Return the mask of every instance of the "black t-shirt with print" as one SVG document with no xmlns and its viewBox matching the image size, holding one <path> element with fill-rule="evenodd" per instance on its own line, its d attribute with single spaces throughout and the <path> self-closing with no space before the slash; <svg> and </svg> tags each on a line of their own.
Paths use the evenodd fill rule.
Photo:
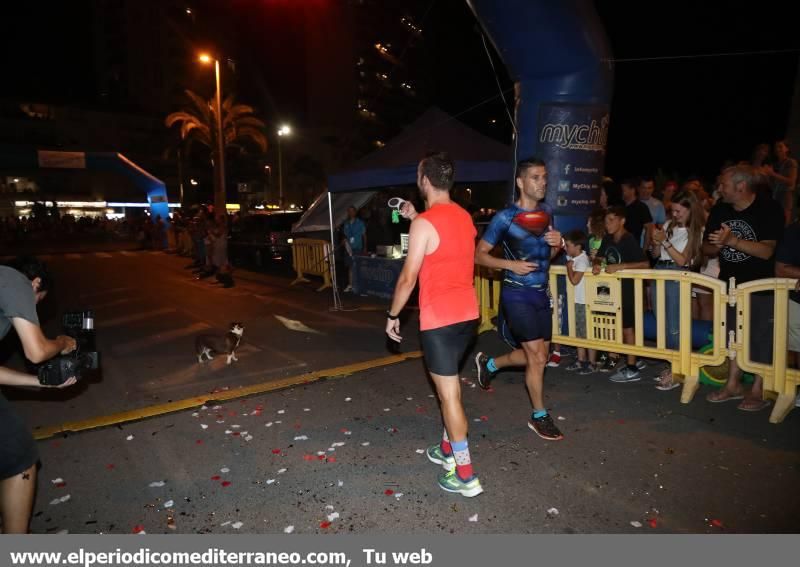
<svg viewBox="0 0 800 567">
<path fill-rule="evenodd" d="M 777 247 L 774 261 L 796 267 L 800 267 L 800 223 L 796 222 L 786 227 L 781 241 Z M 800 303 L 800 292 L 792 291 L 789 297 L 794 301 Z"/>
<path fill-rule="evenodd" d="M 617 243 L 612 235 L 606 235 L 603 239 L 597 255 L 605 258 L 607 264 L 613 264 L 639 262 L 646 260 L 646 257 L 635 237 L 626 231 Z"/>
<path fill-rule="evenodd" d="M 642 243 L 641 236 L 645 225 L 654 222 L 649 207 L 644 203 L 637 199 L 630 204 L 625 206 L 625 230 L 632 234 L 637 243 Z"/>
<path fill-rule="evenodd" d="M 730 227 L 732 234 L 741 239 L 755 242 L 771 240 L 776 241 L 781 239 L 784 223 L 783 208 L 773 199 L 759 196 L 749 207 L 741 211 L 736 211 L 731 204 L 721 202 L 714 206 L 710 212 L 705 229 L 706 241 L 712 232 L 719 230 L 723 222 Z M 774 277 L 774 255 L 768 260 L 757 258 L 724 245 L 719 254 L 720 273 L 719 279 L 727 282 L 730 277 L 735 277 L 737 284 L 764 278 Z"/>
</svg>

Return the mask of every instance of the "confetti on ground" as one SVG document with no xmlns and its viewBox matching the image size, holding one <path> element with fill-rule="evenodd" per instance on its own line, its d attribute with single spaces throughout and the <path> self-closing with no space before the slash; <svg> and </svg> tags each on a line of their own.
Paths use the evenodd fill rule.
<svg viewBox="0 0 800 567">
<path fill-rule="evenodd" d="M 286 318 L 279 315 L 274 315 L 274 317 L 280 321 L 286 328 L 293 331 L 302 332 L 313 334 L 323 334 L 318 331 L 305 325 L 305 324 L 300 321 Z"/>
<path fill-rule="evenodd" d="M 115 467 L 115 465 L 113 464 L 107 464 L 106 467 L 109 470 L 113 470 Z"/>
<path fill-rule="evenodd" d="M 279 473 L 277 474 L 282 474 L 286 472 L 287 470 L 286 468 L 282 468 L 277 471 Z"/>
<path fill-rule="evenodd" d="M 246 435 L 244 438 L 246 442 L 252 441 L 253 437 L 252 435 Z"/>
<path fill-rule="evenodd" d="M 647 521 L 650 527 L 654 529 L 657 527 L 658 523 L 658 522 L 657 518 L 653 517 L 654 518 L 649 518 Z"/>
<path fill-rule="evenodd" d="M 303 441 L 308 440 L 308 436 L 304 435 L 300 435 L 302 436 L 295 436 L 294 439 L 296 441 Z"/>
<path fill-rule="evenodd" d="M 273 424 L 273 422 L 269 422 L 265 424 L 265 427 L 271 427 Z"/>
<path fill-rule="evenodd" d="M 482 415 L 481 417 L 480 415 L 480 420 L 485 422 L 489 420 L 488 416 Z"/>
<path fill-rule="evenodd" d="M 222 487 L 227 487 L 231 485 L 231 482 L 229 481 L 225 481 L 221 482 L 221 484 Z"/>
<path fill-rule="evenodd" d="M 174 506 L 174 501 L 172 500 L 168 500 L 168 501 L 164 503 L 164 508 L 170 508 Z"/>
<path fill-rule="evenodd" d="M 320 523 L 320 528 L 325 529 L 329 528 L 331 524 L 332 523 L 328 521 L 324 521 Z"/>
<path fill-rule="evenodd" d="M 408 401 L 412 401 L 413 399 L 413 397 L 406 397 L 407 402 Z"/>
<path fill-rule="evenodd" d="M 395 493 L 394 496 L 397 499 L 395 500 L 400 500 L 400 499 L 403 495 L 403 493 Z"/>
<path fill-rule="evenodd" d="M 272 453 L 275 454 L 281 454 L 281 449 L 275 448 L 277 449 L 272 449 Z"/>
<path fill-rule="evenodd" d="M 243 526 L 243 522 L 239 521 L 234 523 L 233 523 L 231 527 L 238 530 L 239 529 Z"/>
<path fill-rule="evenodd" d="M 319 457 L 320 456 L 325 456 L 326 452 L 324 451 L 319 451 L 315 454 Z"/>
<path fill-rule="evenodd" d="M 293 525 L 290 525 L 285 528 L 284 529 L 284 533 L 289 534 L 291 534 L 294 530 L 295 529 Z"/>
<path fill-rule="evenodd" d="M 230 428 L 235 429 L 240 429 L 241 427 L 240 425 L 236 424 L 230 426 L 232 427 Z"/>
<path fill-rule="evenodd" d="M 361 445 L 365 447 L 370 445 L 370 442 L 362 442 Z"/>
<path fill-rule="evenodd" d="M 353 435 L 351 434 L 353 433 L 349 430 L 345 430 L 347 431 L 343 431 L 344 435 L 349 436 Z"/>
<path fill-rule="evenodd" d="M 132 533 L 137 534 L 146 534 L 144 527 L 145 526 L 139 525 L 137 525 L 133 527 Z"/>
<path fill-rule="evenodd" d="M 71 495 L 68 494 L 56 499 L 55 499 L 50 502 L 50 505 L 57 505 L 68 501 L 71 499 Z"/>
<path fill-rule="evenodd" d="M 285 410 L 282 409 L 277 411 L 278 414 L 285 414 Z"/>
<path fill-rule="evenodd" d="M 348 397 L 346 399 L 345 397 L 345 402 L 349 402 L 352 401 L 352 398 Z"/>
<path fill-rule="evenodd" d="M 416 449 L 416 453 L 418 454 L 422 454 L 426 452 L 425 451 L 424 449 Z"/>
<path fill-rule="evenodd" d="M 204 430 L 208 428 L 208 425 L 206 424 L 200 424 L 200 427 Z"/>
<path fill-rule="evenodd" d="M 394 494 L 394 491 L 391 489 L 386 489 L 384 492 L 385 495 L 390 496 Z"/>
<path fill-rule="evenodd" d="M 271 484 L 275 483 L 275 479 L 268 479 L 266 482 L 267 485 L 271 485 Z"/>
<path fill-rule="evenodd" d="M 642 526 L 641 522 L 637 521 L 632 521 L 631 520 L 630 525 L 636 528 L 641 528 Z"/>
<path fill-rule="evenodd" d="M 127 441 L 130 441 L 134 439 L 134 436 L 132 435 L 128 435 L 126 438 Z"/>
<path fill-rule="evenodd" d="M 722 528 L 723 526 L 723 524 L 721 520 L 716 519 L 712 519 L 710 523 L 711 523 L 711 525 L 715 527 Z"/>
<path fill-rule="evenodd" d="M 52 484 L 57 485 L 63 484 L 64 482 L 64 481 L 61 477 L 51 480 Z"/>
<path fill-rule="evenodd" d="M 211 477 L 211 480 L 216 481 L 220 480 L 222 478 L 218 475 L 215 475 Z"/>
<path fill-rule="evenodd" d="M 547 514 L 551 516 L 555 516 L 559 515 L 559 512 L 557 508 L 554 507 L 547 510 Z"/>
<path fill-rule="evenodd" d="M 230 521 L 223 522 L 225 523 L 220 524 L 220 527 L 224 527 L 231 524 L 233 522 L 229 520 Z"/>
<path fill-rule="evenodd" d="M 309 408 L 304 408 L 303 411 L 305 412 L 309 412 L 312 410 Z"/>
<path fill-rule="evenodd" d="M 338 480 L 337 482 L 337 486 L 340 487 L 341 487 L 345 484 L 344 483 L 342 480 Z"/>
<path fill-rule="evenodd" d="M 469 517 L 468 520 L 470 522 L 478 522 L 478 515 L 477 513 Z"/>
<path fill-rule="evenodd" d="M 332 456 L 326 458 L 326 462 L 333 463 L 337 462 L 337 461 L 336 457 Z"/>
<path fill-rule="evenodd" d="M 340 514 L 337 512 L 333 512 L 327 516 L 327 520 L 330 522 L 332 522 L 339 518 L 340 518 Z"/>
<path fill-rule="evenodd" d="M 224 474 L 230 472 L 230 469 L 226 467 L 224 467 L 219 471 Z"/>
<path fill-rule="evenodd" d="M 193 418 L 194 417 L 199 417 L 199 412 L 195 412 L 191 414 Z"/>
<path fill-rule="evenodd" d="M 149 484 L 149 487 L 154 488 L 161 487 L 165 486 L 165 481 L 154 481 Z"/>
<path fill-rule="evenodd" d="M 566 419 L 566 418 L 562 416 L 558 416 L 557 419 L 560 421 L 565 421 Z"/>
</svg>

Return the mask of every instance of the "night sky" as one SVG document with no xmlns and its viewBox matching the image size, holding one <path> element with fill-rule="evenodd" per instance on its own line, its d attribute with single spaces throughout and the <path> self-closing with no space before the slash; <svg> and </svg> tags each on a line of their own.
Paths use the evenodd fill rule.
<svg viewBox="0 0 800 567">
<path fill-rule="evenodd" d="M 714 175 L 724 159 L 746 159 L 757 142 L 770 142 L 786 134 L 793 85 L 798 67 L 798 53 L 791 53 L 616 63 L 607 166 L 607 173 L 619 177 L 654 172 L 659 166 L 670 173 Z M 791 49 L 800 49 L 800 2 L 628 2 L 596 0 L 616 59 Z M 40 6 L 18 6 L 3 35 L 5 76 L 2 100 L 33 100 L 91 106 L 95 96 L 92 79 L 90 10 L 86 2 L 51 3 L 44 17 Z M 505 142 L 511 133 L 474 18 L 463 0 L 408 0 L 409 10 L 421 21 L 425 36 L 421 48 L 438 62 L 425 87 L 433 102 L 476 128 Z M 247 29 L 248 9 L 261 15 L 269 3 L 256 2 L 215 3 L 220 29 L 236 30 L 227 42 L 251 45 L 257 35 L 269 32 L 263 25 Z M 272 77 L 262 75 L 244 82 L 246 89 L 239 94 L 244 100 L 269 101 L 271 114 L 292 107 L 286 92 L 267 93 Z M 249 49 L 248 73 L 261 74 L 259 58 L 276 56 Z M 500 85 L 508 89 L 512 83 L 498 60 Z M 225 6 L 246 13 L 226 14 Z"/>
</svg>

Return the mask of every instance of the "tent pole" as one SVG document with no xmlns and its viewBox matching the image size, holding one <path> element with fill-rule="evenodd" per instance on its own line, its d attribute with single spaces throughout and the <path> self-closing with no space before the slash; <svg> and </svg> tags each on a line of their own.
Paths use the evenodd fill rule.
<svg viewBox="0 0 800 567">
<path fill-rule="evenodd" d="M 328 192 L 329 223 L 330 227 L 330 238 L 331 244 L 329 258 L 329 264 L 331 276 L 333 300 L 334 304 L 333 310 L 338 311 L 342 310 L 341 302 L 338 290 L 338 286 L 335 262 L 335 254 L 334 252 L 336 248 L 335 244 L 334 229 L 332 205 L 332 195 L 329 189 Z"/>
</svg>

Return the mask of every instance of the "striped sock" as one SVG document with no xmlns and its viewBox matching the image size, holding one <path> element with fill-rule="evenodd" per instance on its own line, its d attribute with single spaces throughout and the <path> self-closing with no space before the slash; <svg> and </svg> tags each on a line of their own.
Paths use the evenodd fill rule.
<svg viewBox="0 0 800 567">
<path fill-rule="evenodd" d="M 440 447 L 443 453 L 447 456 L 452 455 L 453 451 L 446 429 L 443 429 L 443 437 L 441 442 Z"/>
<path fill-rule="evenodd" d="M 464 481 L 470 479 L 474 474 L 469 452 L 467 439 L 451 443 L 456 463 L 456 473 L 461 480 Z"/>
</svg>

